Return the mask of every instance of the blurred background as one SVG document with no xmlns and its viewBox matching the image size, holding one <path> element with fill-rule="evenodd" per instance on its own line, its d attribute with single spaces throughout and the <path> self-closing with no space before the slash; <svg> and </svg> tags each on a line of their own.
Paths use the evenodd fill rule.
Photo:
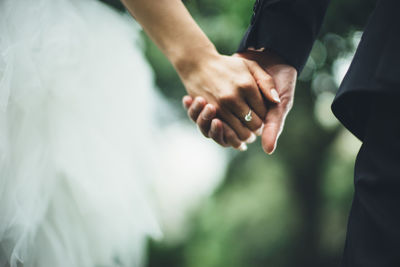
<svg viewBox="0 0 400 267">
<path fill-rule="evenodd" d="M 151 241 L 148 250 L 147 267 L 178 267 L 309 266 L 338 266 L 344 242 L 347 218 L 353 193 L 353 165 L 360 143 L 343 128 L 331 113 L 330 106 L 336 91 L 350 63 L 368 17 L 375 5 L 376 0 L 336 0 L 331 3 L 321 32 L 297 85 L 294 107 L 287 119 L 286 126 L 274 155 L 268 156 L 263 152 L 259 142 L 249 146 L 249 151 L 241 153 L 216 147 L 213 151 L 192 148 L 198 158 L 208 158 L 214 164 L 201 166 L 196 169 L 187 168 L 187 179 L 176 179 L 166 176 L 156 191 L 161 192 L 160 219 L 164 235 L 163 239 Z M 185 2 L 191 13 L 222 54 L 234 53 L 250 21 L 254 1 L 244 0 L 191 0 Z M 176 73 L 166 59 L 143 33 L 145 54 L 154 70 L 157 87 L 170 104 L 174 106 L 179 115 L 175 122 L 181 127 L 192 127 L 194 140 L 203 138 L 186 116 L 180 101 L 185 92 Z M 170 159 L 183 166 L 194 159 L 189 155 L 185 157 Z M 191 145 L 191 138 L 186 144 Z"/>
</svg>

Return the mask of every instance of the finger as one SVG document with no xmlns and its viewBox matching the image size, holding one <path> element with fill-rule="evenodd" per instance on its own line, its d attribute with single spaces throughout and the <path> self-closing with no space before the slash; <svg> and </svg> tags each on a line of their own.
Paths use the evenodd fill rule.
<svg viewBox="0 0 400 267">
<path fill-rule="evenodd" d="M 216 118 L 212 120 L 209 133 L 208 134 L 209 137 L 215 141 L 215 142 L 224 147 L 229 147 L 230 145 L 224 140 L 223 123 L 222 121 Z"/>
<path fill-rule="evenodd" d="M 193 102 L 193 103 L 188 110 L 188 116 L 195 122 L 197 121 L 198 117 L 206 104 L 206 101 L 201 97 L 196 97 Z"/>
<path fill-rule="evenodd" d="M 232 147 L 237 149 L 243 151 L 247 150 L 247 145 L 238 138 L 236 134 L 230 127 L 230 126 L 220 120 L 216 118 L 217 119 L 213 119 L 211 125 L 209 133 L 209 137 L 211 138 L 217 143 L 224 147 L 227 147 L 232 146 Z"/>
<path fill-rule="evenodd" d="M 245 61 L 257 84 L 263 94 L 265 98 L 274 103 L 281 103 L 280 99 L 279 94 L 276 89 L 276 87 L 272 77 L 263 69 L 256 62 L 249 60 Z"/>
<path fill-rule="evenodd" d="M 228 110 L 222 108 L 218 108 L 217 112 L 217 116 L 227 123 L 242 141 L 247 141 L 248 139 L 252 139 L 254 134 L 232 113 Z"/>
<path fill-rule="evenodd" d="M 196 122 L 200 130 L 203 134 L 205 137 L 209 137 L 208 133 L 210 129 L 212 120 L 216 115 L 216 108 L 211 104 L 207 104 L 201 112 Z"/>
<path fill-rule="evenodd" d="M 262 144 L 264 151 L 268 154 L 272 154 L 276 148 L 277 141 L 282 131 L 287 113 L 288 113 L 287 109 L 282 105 L 278 105 L 271 108 L 268 112 L 265 121 L 265 123 L 262 135 Z"/>
<path fill-rule="evenodd" d="M 233 130 L 226 123 L 222 123 L 224 136 L 225 142 L 226 143 L 237 149 L 241 151 L 245 151 L 247 150 L 247 146 L 245 142 L 242 142 Z"/>
<path fill-rule="evenodd" d="M 246 90 L 244 97 L 249 106 L 257 115 L 260 119 L 264 119 L 266 115 L 267 111 L 266 104 L 259 89 L 257 87 L 257 90 Z"/>
<path fill-rule="evenodd" d="M 241 99 L 237 99 L 224 104 L 225 106 L 231 110 L 231 111 L 242 123 L 244 125 L 249 129 L 254 132 L 260 128 L 261 127 L 263 122 L 257 114 L 248 106 L 246 102 Z M 246 120 L 247 118 L 251 120 Z"/>
<path fill-rule="evenodd" d="M 264 71 L 259 67 L 257 68 L 260 70 L 254 70 L 254 68 L 251 72 L 253 76 L 253 79 L 250 80 L 252 81 L 246 85 L 248 86 L 244 86 L 241 91 L 242 95 L 252 109 L 259 117 L 260 118 L 265 118 L 266 113 L 267 111 L 262 94 L 256 82 L 256 77 L 254 77 L 253 73 L 257 72 L 258 71 Z M 255 63 L 253 63 L 257 66 L 259 65 Z"/>
<path fill-rule="evenodd" d="M 185 109 L 189 109 L 193 102 L 193 98 L 190 96 L 187 95 L 182 98 L 182 103 Z"/>
</svg>

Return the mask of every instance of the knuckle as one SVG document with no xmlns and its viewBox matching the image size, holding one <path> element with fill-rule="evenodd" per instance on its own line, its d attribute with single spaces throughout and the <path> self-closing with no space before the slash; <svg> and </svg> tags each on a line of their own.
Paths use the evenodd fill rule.
<svg viewBox="0 0 400 267">
<path fill-rule="evenodd" d="M 281 99 L 282 106 L 284 106 L 289 112 L 293 106 L 294 100 L 293 102 L 293 97 L 287 96 L 282 96 Z"/>
<path fill-rule="evenodd" d="M 244 77 L 237 81 L 237 86 L 242 89 L 246 89 L 254 87 L 253 86 L 253 81 L 251 77 Z"/>
<path fill-rule="evenodd" d="M 273 81 L 271 76 L 267 75 L 261 78 L 257 79 L 257 83 L 260 84 L 260 83 L 263 84 L 263 83 L 266 84 L 272 83 L 272 81 Z"/>
<path fill-rule="evenodd" d="M 288 110 L 288 111 L 292 109 L 293 105 L 293 99 L 290 99 L 288 102 L 287 106 Z"/>
<path fill-rule="evenodd" d="M 228 105 L 235 102 L 237 98 L 235 94 L 231 93 L 227 94 L 225 94 L 220 97 L 220 103 L 223 105 Z"/>
</svg>

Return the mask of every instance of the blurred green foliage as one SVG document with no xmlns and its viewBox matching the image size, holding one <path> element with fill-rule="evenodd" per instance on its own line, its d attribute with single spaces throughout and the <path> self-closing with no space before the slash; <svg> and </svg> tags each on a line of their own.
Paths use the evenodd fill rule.
<svg viewBox="0 0 400 267">
<path fill-rule="evenodd" d="M 315 116 L 317 102 L 324 96 L 333 96 L 338 86 L 335 80 L 335 62 L 352 54 L 355 48 L 354 37 L 362 29 L 375 5 L 375 0 L 334 0 L 330 6 L 322 30 L 296 88 L 295 104 L 287 120 L 285 130 L 280 139 L 276 153 L 272 157 L 264 154 L 259 143 L 252 145 L 247 153 L 232 153 L 232 158 L 223 183 L 216 191 L 192 216 L 189 236 L 179 244 L 155 243 L 151 245 L 148 267 L 190 267 L 307 266 L 338 266 L 344 241 L 347 217 L 352 195 L 352 179 L 354 156 L 358 142 L 345 134 L 342 127 L 334 123 L 328 127 L 320 121 L 327 116 Z M 196 20 L 221 53 L 233 54 L 249 22 L 252 11 L 253 1 L 243 0 L 230 1 L 190 0 L 185 3 Z M 165 96 L 178 105 L 185 91 L 171 65 L 152 43 L 146 38 L 146 54 L 155 71 L 157 84 Z M 322 109 L 329 110 L 329 102 L 324 103 Z"/>
</svg>

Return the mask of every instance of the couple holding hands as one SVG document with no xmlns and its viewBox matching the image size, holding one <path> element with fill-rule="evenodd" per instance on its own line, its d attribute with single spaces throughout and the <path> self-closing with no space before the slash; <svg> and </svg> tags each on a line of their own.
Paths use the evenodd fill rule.
<svg viewBox="0 0 400 267">
<path fill-rule="evenodd" d="M 263 39 L 270 38 L 267 32 L 262 32 L 262 23 L 263 10 L 276 1 L 261 1 L 257 0 L 252 24 L 237 54 L 230 56 L 220 55 L 214 46 L 192 18 L 181 1 L 163 1 L 155 4 L 151 1 L 124 1 L 127 7 L 146 32 L 164 53 L 177 71 L 189 95 L 183 98 L 183 102 L 191 119 L 195 121 L 204 135 L 211 138 L 222 146 L 227 147 L 231 146 L 242 151 L 248 149 L 246 144 L 256 141 L 256 135 L 262 136 L 262 144 L 266 153 L 271 154 L 274 150 L 286 116 L 292 106 L 297 73 L 302 66 L 292 66 Z M 316 29 L 309 37 L 313 39 L 317 33 Z M 303 53 L 309 53 L 312 43 Z"/>
<path fill-rule="evenodd" d="M 124 0 L 128 8 L 144 29 L 170 60 L 179 74 L 189 94 L 183 100 L 191 118 L 196 122 L 204 135 L 213 139 L 219 144 L 245 150 L 246 144 L 255 140 L 255 134 L 262 136 L 263 150 L 270 155 L 274 150 L 286 116 L 292 105 L 297 74 L 301 72 L 322 24 L 330 0 L 256 0 L 250 25 L 242 40 L 237 54 L 231 57 L 221 56 L 193 20 L 179 0 L 158 0 L 157 4 L 148 0 Z M 355 192 L 349 219 L 342 265 L 366 267 L 400 266 L 400 213 L 397 208 L 400 203 L 400 142 L 399 105 L 400 71 L 399 67 L 400 27 L 400 2 L 396 0 L 377 0 L 375 9 L 369 19 L 353 61 L 340 87 L 332 106 L 333 113 L 353 134 L 363 142 L 355 164 Z"/>
<path fill-rule="evenodd" d="M 149 94 L 153 86 L 151 71 L 140 48 L 132 45 L 132 26 L 123 15 L 95 0 L 38 0 L 34 1 L 2 0 L 0 4 L 0 159 L 0 181 L 2 192 L 0 198 L 0 266 L 66 266 L 140 266 L 145 236 L 160 233 L 152 213 L 145 188 L 150 168 L 143 168 L 145 159 L 154 164 L 154 156 L 146 151 L 154 141 L 148 117 L 134 115 L 151 113 L 152 101 Z M 286 117 L 292 106 L 297 75 L 302 71 L 322 24 L 330 0 L 256 0 L 250 24 L 234 56 L 221 55 L 196 23 L 180 0 L 122 0 L 123 4 L 170 61 L 178 73 L 189 95 L 183 98 L 184 106 L 203 134 L 225 147 L 243 150 L 260 135 L 264 151 L 269 154 L 274 151 Z M 377 0 L 375 9 L 369 20 L 353 61 L 332 104 L 333 113 L 362 143 L 355 165 L 355 192 L 349 219 L 342 266 L 359 267 L 400 267 L 400 211 L 400 125 L 399 121 L 400 57 L 400 2 L 396 0 Z"/>
</svg>

